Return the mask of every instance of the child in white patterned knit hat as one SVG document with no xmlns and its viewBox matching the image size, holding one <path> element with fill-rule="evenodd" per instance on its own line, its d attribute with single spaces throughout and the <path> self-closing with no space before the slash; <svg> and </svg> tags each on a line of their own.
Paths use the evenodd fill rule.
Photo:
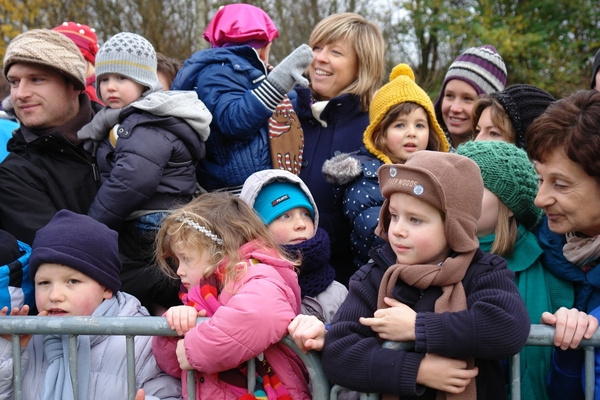
<svg viewBox="0 0 600 400">
<path fill-rule="evenodd" d="M 127 248 L 120 249 L 127 256 L 136 260 L 142 254 L 150 254 L 155 235 L 166 212 L 173 207 L 190 201 L 196 190 L 196 166 L 205 154 L 205 142 L 209 134 L 209 126 L 212 116 L 193 91 L 163 91 L 157 75 L 157 60 L 155 51 L 150 42 L 137 34 L 122 32 L 110 38 L 101 48 L 96 56 L 97 95 L 107 106 L 94 117 L 92 122 L 81 129 L 77 134 L 95 154 L 102 184 L 87 214 L 119 232 L 122 239 L 121 244 L 128 243 Z M 124 286 L 139 298 L 145 306 L 149 305 L 149 295 L 140 289 L 136 280 L 130 289 L 126 280 Z M 172 301 L 159 301 L 165 308 L 178 300 L 174 286 Z M 142 264 L 147 265 L 151 260 L 142 259 Z"/>
</svg>

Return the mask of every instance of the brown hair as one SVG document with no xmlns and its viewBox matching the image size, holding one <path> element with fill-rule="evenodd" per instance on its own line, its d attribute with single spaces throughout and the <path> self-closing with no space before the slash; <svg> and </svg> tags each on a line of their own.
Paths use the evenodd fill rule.
<svg viewBox="0 0 600 400">
<path fill-rule="evenodd" d="M 550 155 L 554 150 L 561 150 L 571 160 L 581 166 L 586 173 L 600 183 L 600 164 L 598 160 L 600 156 L 600 92 L 593 90 L 581 90 L 550 105 L 543 114 L 534 120 L 527 130 L 526 134 L 527 142 L 527 152 L 530 159 L 543 163 L 546 156 Z"/>
<path fill-rule="evenodd" d="M 472 111 L 472 128 L 473 136 L 477 137 L 477 128 L 481 115 L 486 108 L 490 107 L 491 119 L 494 126 L 500 130 L 507 142 L 514 144 L 516 143 L 517 136 L 513 125 L 506 111 L 500 102 L 494 97 L 487 95 L 481 95 L 474 103 Z"/>
<path fill-rule="evenodd" d="M 513 253 L 518 231 L 518 227 L 516 219 L 514 215 L 511 215 L 511 211 L 503 202 L 499 200 L 499 210 L 498 219 L 495 230 L 495 236 L 490 252 L 503 257 L 512 255 Z"/>
<path fill-rule="evenodd" d="M 419 104 L 411 102 L 404 102 L 395 105 L 389 109 L 373 132 L 372 140 L 376 148 L 383 152 L 394 163 L 404 163 L 405 160 L 398 159 L 389 149 L 387 145 L 387 137 L 386 132 L 390 125 L 401 115 L 407 115 L 416 109 L 420 108 L 424 110 L 426 115 L 429 128 L 429 133 L 428 144 L 425 150 L 439 151 L 440 147 L 439 139 L 433 129 L 431 118 L 428 112 Z"/>
<path fill-rule="evenodd" d="M 253 209 L 245 202 L 237 197 L 225 192 L 213 192 L 204 194 L 182 207 L 174 210 L 164 221 L 156 237 L 156 261 L 159 269 L 167 275 L 173 278 L 177 278 L 176 273 L 178 261 L 172 249 L 175 244 L 182 243 L 192 246 L 197 249 L 200 254 L 211 254 L 209 261 L 211 267 L 206 270 L 205 277 L 209 277 L 226 258 L 225 264 L 221 266 L 224 286 L 239 279 L 245 272 L 247 267 L 240 258 L 239 253 L 240 246 L 257 239 L 265 249 L 274 249 L 281 258 L 289 259 L 285 252 L 275 243 L 264 224 L 259 218 Z"/>
<path fill-rule="evenodd" d="M 357 55 L 358 63 L 358 76 L 356 80 L 343 90 L 340 94 L 353 94 L 360 97 L 362 112 L 368 111 L 372 99 L 375 93 L 379 88 L 383 79 L 385 70 L 385 46 L 383 36 L 375 23 L 368 21 L 360 15 L 355 13 L 341 13 L 332 15 L 320 21 L 313 30 L 308 43 L 313 49 L 318 45 L 326 45 L 342 39 L 352 46 Z"/>
<path fill-rule="evenodd" d="M 159 52 L 156 52 L 157 62 L 157 73 L 162 73 L 168 80 L 171 86 L 178 72 L 182 68 L 182 63 L 178 60 L 171 58 L 167 57 L 163 54 Z"/>
</svg>

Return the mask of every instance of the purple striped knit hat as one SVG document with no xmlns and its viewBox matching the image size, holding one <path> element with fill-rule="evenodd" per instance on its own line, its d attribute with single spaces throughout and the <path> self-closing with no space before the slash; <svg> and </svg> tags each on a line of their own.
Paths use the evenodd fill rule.
<svg viewBox="0 0 600 400">
<path fill-rule="evenodd" d="M 445 77 L 440 93 L 434 105 L 436 116 L 441 125 L 445 128 L 441 113 L 441 105 L 446 86 L 449 81 L 456 79 L 461 80 L 471 85 L 476 91 L 478 95 L 485 93 L 488 94 L 503 90 L 505 86 L 507 77 L 506 67 L 502 58 L 493 45 L 484 45 L 482 46 L 469 48 L 456 58 L 450 66 Z"/>
</svg>

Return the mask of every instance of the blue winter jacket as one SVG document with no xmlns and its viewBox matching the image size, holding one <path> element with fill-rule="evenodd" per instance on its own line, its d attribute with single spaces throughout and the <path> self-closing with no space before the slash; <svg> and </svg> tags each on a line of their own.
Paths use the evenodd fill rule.
<svg viewBox="0 0 600 400">
<path fill-rule="evenodd" d="M 383 244 L 383 240 L 374 233 L 378 224 L 381 207 L 385 199 L 381 193 L 378 180 L 378 168 L 383 165 L 382 161 L 363 146 L 357 153 L 343 154 L 328 160 L 323 167 L 323 172 L 327 180 L 335 186 L 336 196 L 341 196 L 344 214 L 350 221 L 352 230 L 350 238 L 356 270 L 370 261 L 369 251 L 374 248 Z"/>
<path fill-rule="evenodd" d="M 543 258 L 546 268 L 554 275 L 567 281 L 573 282 L 575 290 L 575 300 L 574 307 L 580 310 L 598 317 L 600 312 L 600 267 L 593 268 L 586 273 L 577 266 L 566 259 L 563 254 L 563 247 L 566 243 L 566 238 L 564 234 L 558 234 L 551 231 L 548 226 L 547 218 L 545 216 L 535 232 L 538 238 L 540 245 L 544 251 Z M 571 350 L 563 351 L 559 349 L 554 349 L 550 374 L 547 379 L 549 399 L 554 400 L 565 399 L 576 400 L 584 398 L 582 379 L 583 357 L 583 351 L 579 350 L 575 351 Z M 596 350 L 596 370 L 600 370 L 600 354 Z M 597 382 L 595 398 L 600 399 L 599 386 L 600 382 Z"/>
<path fill-rule="evenodd" d="M 10 263 L 0 267 L 0 309 L 6 306 L 10 309 L 15 308 L 20 308 L 26 304 L 33 308 L 35 304 L 33 283 L 30 281 L 29 272 L 29 259 L 31 254 L 31 250 L 30 246 L 20 241 L 17 241 L 21 255 L 19 258 Z"/>
<path fill-rule="evenodd" d="M 594 268 L 587 272 L 583 272 L 579 267 L 573 264 L 564 257 L 562 249 L 566 242 L 565 234 L 558 234 L 551 231 L 548 226 L 547 217 L 544 217 L 542 221 L 534 233 L 535 233 L 541 246 L 544 251 L 543 258 L 546 268 L 554 275 L 562 279 L 573 283 L 575 290 L 575 300 L 574 307 L 581 311 L 589 313 L 593 310 L 600 306 L 600 268 Z"/>
<path fill-rule="evenodd" d="M 206 158 L 198 164 L 197 178 L 200 185 L 208 191 L 228 187 L 241 186 L 247 177 L 256 171 L 272 168 L 268 138 L 268 121 L 274 110 L 266 107 L 252 91 L 260 85 L 266 77 L 267 69 L 252 47 L 244 45 L 225 48 L 217 48 L 198 51 L 185 61 L 183 67 L 178 73 L 173 83 L 172 90 L 195 90 L 213 116 L 210 136 L 206 143 Z"/>
</svg>

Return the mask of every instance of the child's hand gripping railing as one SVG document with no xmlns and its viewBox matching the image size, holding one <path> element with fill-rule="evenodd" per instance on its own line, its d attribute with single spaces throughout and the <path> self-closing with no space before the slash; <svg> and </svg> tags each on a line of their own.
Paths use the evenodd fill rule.
<svg viewBox="0 0 600 400">
<path fill-rule="evenodd" d="M 599 328 L 589 340 L 582 340 L 579 347 L 585 349 L 585 400 L 594 400 L 595 376 L 595 371 L 594 348 L 600 347 L 600 330 Z M 553 340 L 555 332 L 555 328 L 547 325 L 539 324 L 532 325 L 526 346 L 553 346 Z M 517 354 L 510 359 L 510 372 L 511 400 L 521 400 L 521 384 L 520 361 L 520 354 Z M 414 349 L 414 342 L 399 342 L 385 341 L 381 346 L 399 351 L 409 351 Z M 330 397 L 331 400 L 337 400 L 341 391 L 349 390 L 334 384 L 331 390 Z M 378 393 L 360 393 L 360 400 L 379 400 L 382 395 Z"/>
<path fill-rule="evenodd" d="M 117 335 L 126 337 L 128 400 L 134 400 L 136 392 L 135 369 L 134 336 L 177 336 L 176 332 L 169 328 L 164 317 L 94 317 L 88 316 L 70 317 L 5 316 L 0 318 L 0 335 L 12 335 L 13 371 L 13 400 L 22 400 L 21 371 L 21 356 L 20 335 L 31 335 L 46 334 L 69 335 L 70 353 L 69 361 L 73 386 L 73 392 L 77 393 L 77 378 L 75 373 L 77 366 L 76 350 L 77 346 L 77 335 Z M 313 399 L 326 399 L 329 394 L 329 384 L 322 370 L 319 353 L 312 351 L 305 355 L 296 345 L 288 335 L 281 342 L 290 348 L 298 355 L 305 365 L 310 376 Z M 187 371 L 187 386 L 189 399 L 195 399 L 195 382 L 194 371 Z M 253 391 L 255 383 L 251 371 L 255 371 L 255 359 L 248 361 L 249 374 L 248 389 Z M 198 318 L 197 323 L 201 323 L 209 318 Z"/>
</svg>

